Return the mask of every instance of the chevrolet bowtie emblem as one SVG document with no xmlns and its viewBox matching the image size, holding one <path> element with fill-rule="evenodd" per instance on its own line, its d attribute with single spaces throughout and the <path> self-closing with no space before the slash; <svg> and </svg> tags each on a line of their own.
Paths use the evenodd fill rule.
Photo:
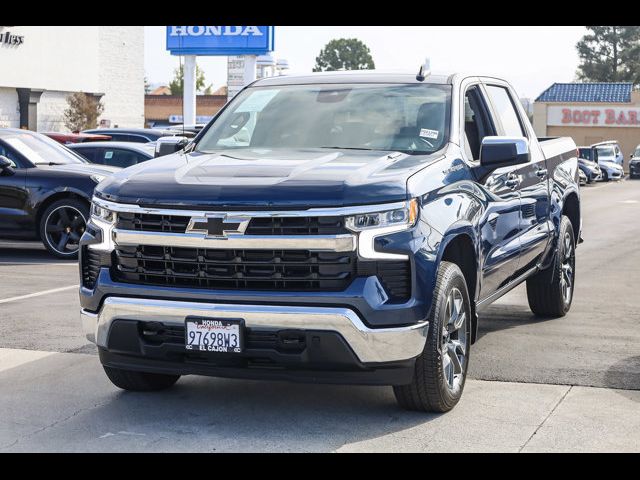
<svg viewBox="0 0 640 480">
<path fill-rule="evenodd" d="M 203 233 L 206 237 L 217 238 L 224 238 L 231 234 L 244 234 L 251 218 L 227 216 L 221 213 L 216 215 L 208 215 L 204 217 L 192 217 L 187 227 L 186 233 Z"/>
</svg>

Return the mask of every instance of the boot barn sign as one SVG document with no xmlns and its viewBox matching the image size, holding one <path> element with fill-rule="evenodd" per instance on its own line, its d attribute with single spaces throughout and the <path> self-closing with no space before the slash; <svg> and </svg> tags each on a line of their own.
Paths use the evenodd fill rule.
<svg viewBox="0 0 640 480">
<path fill-rule="evenodd" d="M 577 106 L 574 105 L 570 106 L 547 106 L 547 126 L 601 127 L 640 127 L 640 108 L 624 107 L 605 107 Z"/>
</svg>

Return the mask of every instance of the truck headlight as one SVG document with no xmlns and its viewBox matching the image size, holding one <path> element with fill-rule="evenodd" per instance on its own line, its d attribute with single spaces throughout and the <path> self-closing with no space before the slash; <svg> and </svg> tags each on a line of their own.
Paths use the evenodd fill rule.
<svg viewBox="0 0 640 480">
<path fill-rule="evenodd" d="M 116 218 L 115 212 L 112 211 L 100 206 L 97 204 L 92 202 L 91 207 L 91 216 L 111 224 L 115 222 L 115 216 Z"/>
<path fill-rule="evenodd" d="M 359 214 L 347 217 L 344 225 L 349 229 L 357 232 L 370 229 L 377 229 L 385 227 L 402 226 L 409 228 L 416 224 L 418 213 L 418 203 L 416 198 L 406 202 L 402 208 Z"/>
</svg>

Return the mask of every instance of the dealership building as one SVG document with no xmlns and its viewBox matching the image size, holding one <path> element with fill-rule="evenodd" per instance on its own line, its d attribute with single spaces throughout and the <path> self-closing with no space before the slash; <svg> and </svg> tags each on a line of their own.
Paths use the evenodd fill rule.
<svg viewBox="0 0 640 480">
<path fill-rule="evenodd" d="M 66 99 L 69 94 L 83 92 L 99 98 L 105 107 L 100 119 L 104 125 L 127 127 L 144 127 L 144 26 L 0 26 L 0 127 L 26 128 L 36 131 L 66 131 L 63 114 L 67 106 Z"/>
<path fill-rule="evenodd" d="M 607 140 L 617 140 L 627 160 L 640 142 L 640 92 L 634 91 L 632 83 L 554 83 L 539 96 L 534 103 L 533 124 L 537 136 L 571 136 L 578 146 L 591 144 Z"/>
</svg>

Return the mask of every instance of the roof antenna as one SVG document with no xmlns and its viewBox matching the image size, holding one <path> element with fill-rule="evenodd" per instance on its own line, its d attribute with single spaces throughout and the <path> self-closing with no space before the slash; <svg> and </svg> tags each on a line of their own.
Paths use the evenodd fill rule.
<svg viewBox="0 0 640 480">
<path fill-rule="evenodd" d="M 427 76 L 431 74 L 430 65 L 430 59 L 426 58 L 424 63 L 421 65 L 418 73 L 416 76 L 416 80 L 421 82 L 424 81 Z"/>
</svg>

